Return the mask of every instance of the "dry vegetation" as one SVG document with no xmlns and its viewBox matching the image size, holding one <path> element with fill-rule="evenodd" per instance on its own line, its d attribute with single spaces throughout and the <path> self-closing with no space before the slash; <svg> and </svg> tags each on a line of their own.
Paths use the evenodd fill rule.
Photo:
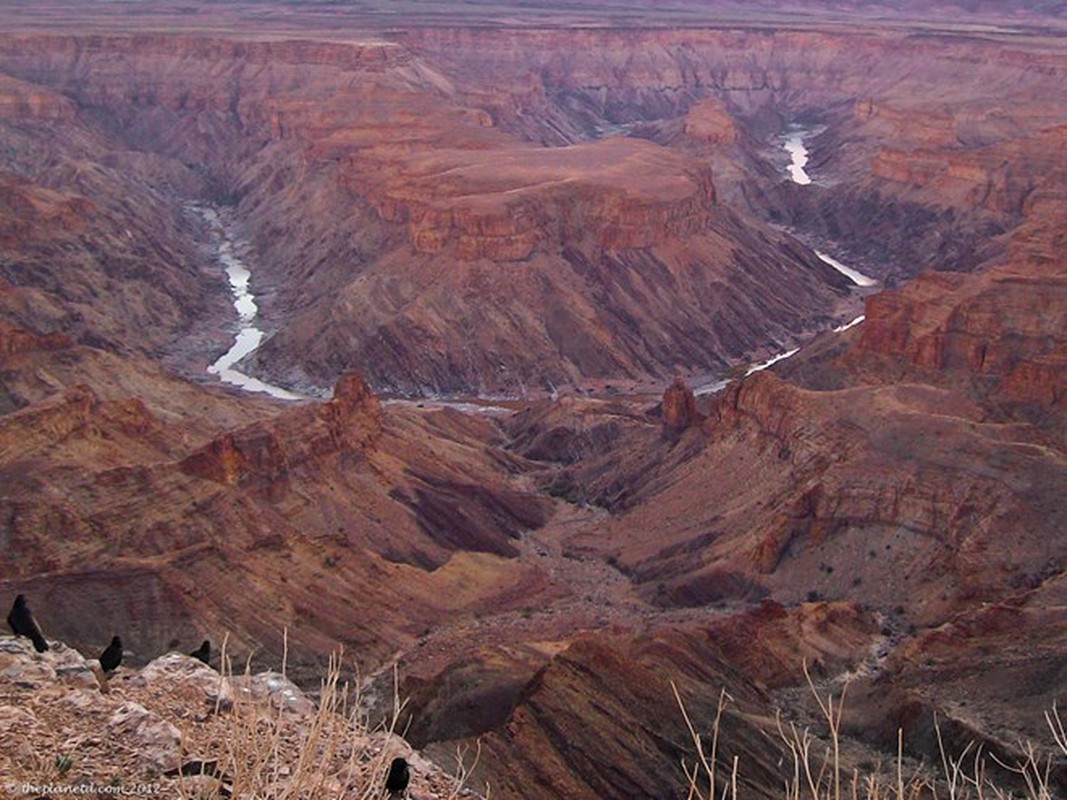
<svg viewBox="0 0 1067 800">
<path fill-rule="evenodd" d="M 956 756 L 948 753 L 935 719 L 941 763 L 910 769 L 905 766 L 903 734 L 898 730 L 896 760 L 890 771 L 866 771 L 843 766 L 841 728 L 847 682 L 836 696 L 831 692 L 824 694 L 815 685 L 805 665 L 805 675 L 827 729 L 823 738 L 776 715 L 778 737 L 788 755 L 783 765 L 790 773 L 784 782 L 781 798 L 790 800 L 1051 800 L 1058 796 L 1052 784 L 1052 770 L 1057 754 L 1067 757 L 1067 731 L 1056 706 L 1045 715 L 1057 752 L 1043 752 L 1030 741 L 1019 746 L 1023 756 L 1017 763 L 1007 764 L 972 743 Z M 697 754 L 695 764 L 682 763 L 688 787 L 687 800 L 739 800 L 738 781 L 743 767 L 734 756 L 726 776 L 718 759 L 720 722 L 729 698 L 724 689 L 720 694 L 717 711 L 707 735 L 698 732 L 677 690 L 671 685 Z M 1015 778 L 1015 788 L 1006 788 L 988 775 L 991 764 Z"/>
<path fill-rule="evenodd" d="M 282 701 L 265 704 L 247 692 L 234 691 L 231 704 L 220 699 L 215 713 L 225 713 L 229 723 L 229 735 L 218 738 L 214 752 L 189 762 L 178 786 L 180 800 L 214 800 L 231 797 L 279 800 L 368 800 L 382 796 L 385 777 L 392 759 L 401 755 L 416 762 L 414 780 L 432 789 L 434 797 L 455 800 L 460 797 L 487 797 L 464 787 L 480 753 L 458 752 L 455 775 L 426 774 L 395 727 L 404 704 L 394 692 L 392 718 L 377 726 L 371 722 L 361 701 L 359 681 L 342 682 L 343 652 L 332 654 L 327 672 L 320 685 L 319 700 L 312 713 L 296 717 Z M 221 662 L 220 683 L 233 682 L 232 666 L 224 648 Z"/>
<path fill-rule="evenodd" d="M 248 664 L 235 675 L 224 645 L 218 672 L 190 656 L 169 652 L 141 668 L 120 667 L 110 675 L 102 672 L 96 659 L 87 659 L 61 641 L 52 641 L 50 650 L 38 654 L 26 640 L 0 635 L 0 793 L 53 797 L 74 794 L 100 796 L 160 796 L 192 800 L 313 800 L 365 800 L 382 797 L 387 771 L 394 757 L 405 757 L 411 768 L 410 797 L 455 800 L 461 797 L 484 798 L 486 794 L 465 787 L 481 751 L 458 752 L 452 775 L 413 751 L 395 725 L 404 706 L 394 688 L 390 718 L 373 723 L 360 696 L 360 680 L 343 681 L 348 668 L 341 652 L 334 653 L 314 700 L 286 677 L 286 657 L 280 671 L 252 674 Z"/>
<path fill-rule="evenodd" d="M 395 726 L 405 704 L 394 691 L 392 718 L 375 726 L 363 711 L 358 682 L 341 683 L 342 655 L 332 656 L 316 710 L 297 724 L 281 702 L 265 705 L 245 693 L 235 691 L 230 708 L 216 708 L 229 721 L 229 736 L 221 736 L 211 757 L 198 760 L 199 772 L 185 776 L 178 785 L 181 800 L 217 800 L 231 797 L 297 800 L 328 798 L 368 800 L 382 796 L 384 778 L 392 758 L 400 753 L 412 758 Z M 905 758 L 903 736 L 898 732 L 897 756 L 889 769 L 864 770 L 846 766 L 842 753 L 841 729 L 848 683 L 836 694 L 820 690 L 805 667 L 805 676 L 827 730 L 821 736 L 776 714 L 776 733 L 785 754 L 782 800 L 1052 800 L 1056 797 L 1051 778 L 1055 755 L 1027 742 L 1019 747 L 1024 756 L 1018 763 L 1007 764 L 973 744 L 956 755 L 949 754 L 937 728 L 941 763 L 909 767 Z M 725 765 L 720 757 L 720 722 L 730 700 L 725 688 L 720 692 L 716 714 L 706 735 L 698 731 L 675 685 L 671 685 L 697 755 L 695 763 L 682 763 L 687 800 L 737 800 L 745 795 L 738 789 L 744 766 L 736 755 Z M 490 797 L 489 786 L 478 792 L 465 788 L 478 762 L 478 749 L 470 753 L 458 751 L 455 776 L 423 776 L 438 797 L 453 800 L 463 797 Z M 1067 756 L 1067 730 L 1056 707 L 1045 715 L 1057 753 Z M 1017 777 L 1015 788 L 1005 788 L 988 775 L 990 764 Z M 229 662 L 224 656 L 220 683 L 233 677 Z"/>
</svg>

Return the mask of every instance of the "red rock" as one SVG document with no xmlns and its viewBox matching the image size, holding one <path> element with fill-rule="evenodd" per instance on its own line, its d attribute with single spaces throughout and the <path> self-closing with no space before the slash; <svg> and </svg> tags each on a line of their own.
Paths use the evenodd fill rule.
<svg viewBox="0 0 1067 800">
<path fill-rule="evenodd" d="M 59 93 L 47 89 L 43 87 L 15 79 L 5 75 L 0 75 L 0 115 L 12 119 L 28 119 L 53 122 L 68 121 L 74 118 L 76 111 L 74 103 L 68 98 Z"/>
<path fill-rule="evenodd" d="M 924 275 L 903 289 L 883 292 L 867 300 L 867 319 L 861 327 L 857 349 L 848 359 L 856 364 L 868 354 L 890 356 L 926 370 L 998 379 L 1002 385 L 1003 398 L 1012 402 L 1031 402 L 1047 406 L 1062 404 L 1064 383 L 1060 369 L 1067 343 L 1067 279 L 1062 275 L 1027 274 L 1009 266 L 972 276 L 946 274 Z"/>
<path fill-rule="evenodd" d="M 15 355 L 40 350 L 58 350 L 72 347 L 72 342 L 69 336 L 57 332 L 41 335 L 0 322 L 0 358 L 6 358 Z"/>
<path fill-rule="evenodd" d="M 662 401 L 664 426 L 674 430 L 681 430 L 700 423 L 704 417 L 696 409 L 695 397 L 692 389 L 682 377 L 677 377 L 669 388 L 665 390 Z"/>
<path fill-rule="evenodd" d="M 645 29 L 424 29 L 366 45 L 251 35 L 0 36 L 0 66 L 19 77 L 2 131 L 20 173 L 0 177 L 3 246 L 16 257 L 20 286 L 3 283 L 5 379 L 14 396 L 0 421 L 5 547 L 0 568 L 39 589 L 46 620 L 89 638 L 101 615 L 61 610 L 112 607 L 116 580 L 139 650 L 159 648 L 180 628 L 226 625 L 238 649 L 277 652 L 286 627 L 303 677 L 338 639 L 355 648 L 362 666 L 379 667 L 450 621 L 508 638 L 492 675 L 509 675 L 507 720 L 486 742 L 511 791 L 557 796 L 645 796 L 670 779 L 685 741 L 663 678 L 679 674 L 696 695 L 726 681 L 749 701 L 799 681 L 798 653 L 836 674 L 871 653 L 873 620 L 850 603 L 802 602 L 822 595 L 853 599 L 932 627 L 1031 584 L 1051 593 L 1063 553 L 1062 319 L 1062 54 L 1022 44 L 877 32 Z M 957 265 L 976 274 L 933 274 L 869 300 L 867 321 L 797 368 L 826 379 L 823 390 L 762 372 L 728 388 L 703 422 L 684 390 L 663 399 L 669 421 L 701 424 L 701 436 L 662 437 L 660 424 L 611 404 L 578 404 L 509 424 L 427 409 L 383 409 L 360 377 L 341 376 L 332 400 L 289 406 L 187 386 L 120 348 L 50 347 L 22 331 L 57 329 L 123 343 L 153 319 L 142 348 L 152 353 L 192 327 L 212 300 L 199 293 L 198 258 L 173 210 L 178 197 L 205 196 L 209 187 L 181 162 L 201 165 L 228 195 L 259 254 L 281 328 L 259 356 L 324 383 L 356 365 L 372 383 L 454 390 L 664 371 L 682 361 L 721 369 L 723 360 L 828 319 L 842 288 L 811 269 L 788 236 L 722 206 L 750 180 L 754 199 L 770 177 L 717 171 L 767 123 L 766 97 L 789 98 L 790 109 L 825 108 L 835 154 L 820 153 L 819 168 L 908 223 L 944 213 L 970 236 L 1003 235 Z M 602 587 L 618 601 L 599 607 L 616 634 L 573 640 L 572 617 L 545 636 L 539 611 L 585 605 L 551 570 L 609 553 L 619 568 Z M 701 632 L 660 630 L 640 639 L 629 628 L 656 606 L 745 603 L 765 593 L 774 599 Z M 986 635 L 1039 631 L 1040 611 L 957 622 L 957 634 L 931 635 L 916 653 L 952 659 Z M 754 727 L 755 704 L 730 719 L 729 737 L 760 770 L 754 785 L 779 793 L 778 753 Z M 610 115 L 675 124 L 575 145 Z M 574 557 L 528 554 L 518 535 L 551 521 L 544 540 Z M 553 502 L 533 490 L 565 477 L 577 503 Z M 518 691 L 509 664 L 547 661 Z M 89 124 L 88 114 L 115 119 L 122 136 Z M 926 706 L 902 705 L 913 722 Z"/>
<path fill-rule="evenodd" d="M 684 117 L 682 130 L 685 136 L 705 142 L 722 145 L 735 142 L 739 136 L 735 122 L 721 101 L 709 98 L 694 103 Z"/>
<path fill-rule="evenodd" d="M 331 400 L 297 410 L 287 418 L 269 422 L 256 422 L 235 431 L 226 432 L 182 461 L 182 471 L 231 486 L 269 486 L 285 479 L 290 471 L 312 459 L 347 451 L 359 451 L 380 434 L 382 420 L 380 403 L 360 376 L 350 372 L 340 379 Z"/>
</svg>

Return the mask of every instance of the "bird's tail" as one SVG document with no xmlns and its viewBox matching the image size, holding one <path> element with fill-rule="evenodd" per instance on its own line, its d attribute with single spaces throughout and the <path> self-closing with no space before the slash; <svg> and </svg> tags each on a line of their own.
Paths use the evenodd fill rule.
<svg viewBox="0 0 1067 800">
<path fill-rule="evenodd" d="M 31 636 L 35 648 L 37 652 L 42 653 L 49 650 L 49 646 L 41 633 L 36 630 Z"/>
</svg>

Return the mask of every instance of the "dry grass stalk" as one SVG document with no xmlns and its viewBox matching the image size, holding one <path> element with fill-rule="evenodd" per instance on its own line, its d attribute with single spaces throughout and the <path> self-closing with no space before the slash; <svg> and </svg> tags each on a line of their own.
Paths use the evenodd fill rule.
<svg viewBox="0 0 1067 800">
<path fill-rule="evenodd" d="M 445 798 L 445 800 L 457 800 L 464 793 L 467 783 L 471 778 L 480 760 L 482 748 L 480 737 L 474 745 L 474 756 L 468 765 L 467 760 L 467 753 L 470 748 L 466 745 L 456 745 L 456 769 L 453 775 L 455 783 L 449 794 Z M 482 800 L 489 800 L 491 793 L 489 785 L 485 784 L 481 794 Z"/>
<path fill-rule="evenodd" d="M 727 698 L 725 688 L 720 692 L 716 714 L 711 729 L 711 742 L 710 753 L 705 752 L 702 735 L 697 731 L 687 711 L 676 686 L 672 680 L 671 687 L 686 724 L 688 731 L 697 753 L 699 763 L 690 767 L 683 759 L 682 766 L 688 780 L 688 791 L 687 800 L 701 799 L 716 800 L 716 766 L 720 725 Z M 737 781 L 738 759 L 735 755 L 732 764 L 732 769 L 729 783 L 723 787 L 722 800 L 737 800 Z M 705 795 L 701 789 L 701 775 L 705 776 L 708 788 Z"/>
<path fill-rule="evenodd" d="M 395 728 L 406 703 L 399 698 L 394 674 L 393 712 L 388 722 L 373 727 L 362 707 L 358 680 L 350 684 L 340 681 L 344 655 L 340 651 L 331 656 L 325 678 L 321 682 L 318 706 L 310 715 L 294 713 L 285 707 L 285 702 L 264 702 L 243 691 L 234 692 L 232 707 L 227 711 L 219 700 L 215 712 L 227 716 L 229 735 L 217 743 L 217 751 L 202 758 L 202 772 L 219 778 L 208 790 L 204 781 L 180 784 L 180 800 L 219 800 L 226 797 L 261 800 L 379 800 L 391 759 L 399 753 Z M 470 765 L 466 766 L 466 751 L 457 751 L 458 772 L 445 800 L 457 800 L 480 757 L 480 742 Z M 224 640 L 221 653 L 220 688 L 234 677 Z M 287 664 L 288 644 L 286 635 L 283 647 L 283 671 Z M 251 678 L 250 664 L 245 663 L 244 676 Z"/>
<path fill-rule="evenodd" d="M 1053 800 L 1057 796 L 1052 787 L 1053 756 L 1049 754 L 1042 755 L 1030 742 L 1020 744 L 1020 758 L 1016 764 L 1007 764 L 993 754 L 986 755 L 980 746 L 969 743 L 957 757 L 949 756 L 942 736 L 941 727 L 935 716 L 935 728 L 940 756 L 941 775 L 920 767 L 911 776 L 905 773 L 903 731 L 898 729 L 895 774 L 890 777 L 877 769 L 864 774 L 855 768 L 847 775 L 841 763 L 841 726 L 847 682 L 836 697 L 832 693 L 821 696 L 805 665 L 804 674 L 828 728 L 826 744 L 809 730 L 784 721 L 780 712 L 775 716 L 778 736 L 791 761 L 783 788 L 783 800 L 939 800 Z M 682 765 L 688 791 L 688 800 L 716 800 L 716 762 L 721 721 L 727 696 L 722 689 L 710 733 L 711 747 L 706 751 L 703 736 L 697 732 L 674 683 L 672 688 L 697 754 L 697 762 L 692 767 L 683 760 Z M 1060 754 L 1067 756 L 1067 731 L 1055 705 L 1044 716 Z M 1022 794 L 998 785 L 987 775 L 987 758 L 1017 777 Z M 736 800 L 739 771 L 735 756 L 730 780 L 722 789 L 721 800 Z"/>
</svg>

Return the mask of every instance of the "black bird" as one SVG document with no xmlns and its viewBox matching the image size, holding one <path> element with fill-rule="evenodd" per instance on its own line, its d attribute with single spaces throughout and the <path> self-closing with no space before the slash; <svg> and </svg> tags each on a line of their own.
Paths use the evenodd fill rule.
<svg viewBox="0 0 1067 800">
<path fill-rule="evenodd" d="M 24 595 L 19 593 L 7 618 L 8 623 L 15 636 L 25 636 L 31 639 L 37 652 L 44 652 L 50 649 L 45 640 L 38 625 L 26 603 Z"/>
<path fill-rule="evenodd" d="M 209 640 L 204 640 L 198 648 L 190 653 L 190 656 L 195 658 L 206 664 L 209 663 L 211 649 Z"/>
<path fill-rule="evenodd" d="M 99 660 L 102 670 L 106 673 L 112 672 L 121 664 L 123 653 L 123 646 L 119 636 L 115 635 L 107 648 L 99 655 Z"/>
<path fill-rule="evenodd" d="M 392 760 L 385 783 L 385 788 L 390 794 L 397 795 L 402 793 L 407 789 L 410 779 L 410 772 L 408 762 L 402 757 L 397 757 Z"/>
</svg>

